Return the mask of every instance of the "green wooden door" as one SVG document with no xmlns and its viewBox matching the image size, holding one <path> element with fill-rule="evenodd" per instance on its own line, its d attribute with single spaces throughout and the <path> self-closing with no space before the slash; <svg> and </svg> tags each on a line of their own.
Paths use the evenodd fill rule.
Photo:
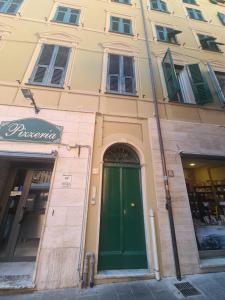
<svg viewBox="0 0 225 300">
<path fill-rule="evenodd" d="M 108 164 L 104 165 L 101 219 L 98 269 L 101 270 L 124 269 L 140 269 L 147 268 L 147 263 L 145 239 L 143 213 L 141 187 L 140 167 L 136 165 Z"/>
</svg>

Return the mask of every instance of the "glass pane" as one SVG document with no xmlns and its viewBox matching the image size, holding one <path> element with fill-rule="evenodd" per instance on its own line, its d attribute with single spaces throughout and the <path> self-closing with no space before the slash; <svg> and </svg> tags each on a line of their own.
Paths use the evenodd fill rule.
<svg viewBox="0 0 225 300">
<path fill-rule="evenodd" d="M 125 80 L 125 92 L 128 93 L 134 93 L 133 86 L 133 78 L 129 77 L 126 77 Z"/>
<path fill-rule="evenodd" d="M 52 84 L 54 84 L 58 85 L 62 82 L 61 81 L 63 74 L 63 69 L 54 69 L 53 75 L 51 81 Z"/>
<path fill-rule="evenodd" d="M 42 51 L 41 56 L 40 56 L 38 64 L 41 65 L 49 65 L 51 60 L 54 49 L 54 45 L 44 45 Z"/>
<path fill-rule="evenodd" d="M 118 55 L 110 54 L 109 57 L 109 74 L 119 74 L 120 60 L 120 56 Z"/>
<path fill-rule="evenodd" d="M 110 91 L 118 91 L 119 89 L 119 80 L 118 76 L 110 75 Z"/>
<path fill-rule="evenodd" d="M 62 67 L 64 68 L 66 66 L 69 52 L 69 48 L 67 47 L 59 47 L 55 62 L 54 66 L 58 67 Z"/>
<path fill-rule="evenodd" d="M 36 72 L 34 78 L 33 82 L 37 82 L 41 83 L 43 82 L 46 71 L 47 70 L 46 67 L 38 67 Z"/>
<path fill-rule="evenodd" d="M 127 76 L 133 76 L 133 57 L 125 56 L 123 56 L 124 70 L 124 75 Z"/>
</svg>

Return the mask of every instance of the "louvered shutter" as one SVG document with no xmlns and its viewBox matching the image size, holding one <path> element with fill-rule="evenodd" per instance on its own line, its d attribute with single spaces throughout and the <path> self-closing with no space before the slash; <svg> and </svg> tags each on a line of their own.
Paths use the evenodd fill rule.
<svg viewBox="0 0 225 300">
<path fill-rule="evenodd" d="M 166 2 L 163 1 L 159 1 L 161 2 L 161 10 L 164 11 L 168 11 Z"/>
<path fill-rule="evenodd" d="M 170 49 L 168 49 L 164 57 L 162 64 L 165 79 L 168 93 L 169 100 L 178 100 L 179 98 L 180 86 L 177 78 L 173 61 Z"/>
<path fill-rule="evenodd" d="M 64 82 L 64 79 L 66 71 L 68 60 L 69 56 L 70 48 L 66 47 L 58 46 L 57 45 L 58 49 L 55 60 L 52 74 L 51 81 L 51 85 L 53 85 L 62 86 Z"/>
<path fill-rule="evenodd" d="M 225 14 L 218 12 L 217 14 L 222 24 L 225 25 Z"/>
<path fill-rule="evenodd" d="M 133 57 L 127 56 L 123 56 L 123 78 L 124 88 L 123 88 L 125 93 L 135 94 L 135 82 L 134 77 L 135 79 L 134 72 L 134 61 Z"/>
<path fill-rule="evenodd" d="M 132 32 L 131 27 L 131 20 L 125 19 L 121 20 L 123 21 L 123 27 L 122 32 L 129 34 L 133 33 Z"/>
<path fill-rule="evenodd" d="M 34 71 L 30 81 L 36 83 L 43 83 L 47 77 L 47 73 L 49 69 L 54 50 L 54 45 L 43 45 L 40 56 L 38 60 L 34 69 Z"/>
<path fill-rule="evenodd" d="M 112 91 L 119 92 L 120 86 L 120 57 L 119 55 L 109 54 L 108 67 L 108 72 L 107 89 L 108 91 Z"/>
<path fill-rule="evenodd" d="M 188 72 L 190 79 L 192 87 L 195 97 L 196 103 L 202 105 L 213 102 L 213 98 L 207 82 L 205 81 L 199 66 L 198 64 L 190 64 L 192 65 L 187 65 Z"/>
<path fill-rule="evenodd" d="M 20 6 L 23 1 L 24 0 L 10 0 L 12 1 L 7 1 L 9 2 L 8 5 L 6 12 L 10 14 L 16 14 L 16 13 L 18 10 Z"/>
<path fill-rule="evenodd" d="M 225 99 L 224 95 L 217 78 L 215 73 L 212 67 L 208 62 L 207 64 L 209 72 L 211 78 L 217 95 L 222 106 L 224 106 L 225 104 Z"/>
</svg>

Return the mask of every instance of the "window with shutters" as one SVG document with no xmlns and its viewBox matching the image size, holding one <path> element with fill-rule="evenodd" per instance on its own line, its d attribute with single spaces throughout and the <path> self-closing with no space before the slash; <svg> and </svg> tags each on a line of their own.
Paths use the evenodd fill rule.
<svg viewBox="0 0 225 300">
<path fill-rule="evenodd" d="M 225 14 L 220 12 L 217 13 L 218 17 L 223 25 L 225 25 Z"/>
<path fill-rule="evenodd" d="M 197 34 L 199 41 L 201 45 L 202 49 L 217 52 L 222 52 L 218 45 L 225 45 L 222 43 L 218 42 L 216 38 L 208 35 L 201 34 Z"/>
<path fill-rule="evenodd" d="M 39 85 L 49 86 L 56 87 L 63 87 L 70 53 L 70 48 L 68 47 L 56 45 L 48 44 L 44 44 L 41 49 L 41 51 L 36 63 L 31 76 L 28 83 Z"/>
<path fill-rule="evenodd" d="M 156 25 L 156 29 L 157 39 L 159 41 L 161 41 L 169 43 L 178 44 L 178 41 L 176 36 L 182 32 L 171 28 L 158 25 Z"/>
<path fill-rule="evenodd" d="M 74 25 L 78 25 L 79 23 L 80 15 L 80 11 L 79 9 L 69 8 L 71 7 L 58 6 L 54 17 L 53 21 L 61 23 L 64 23 Z"/>
<path fill-rule="evenodd" d="M 183 0 L 184 3 L 190 4 L 197 5 L 197 4 L 196 0 Z"/>
<path fill-rule="evenodd" d="M 123 18 L 112 16 L 110 18 L 110 27 L 109 31 L 112 32 L 121 33 L 131 35 L 133 35 L 132 28 L 132 20 Z"/>
<path fill-rule="evenodd" d="M 131 4 L 131 0 L 110 0 L 113 2 L 125 4 L 129 4 L 130 5 Z"/>
<path fill-rule="evenodd" d="M 169 48 L 166 53 L 162 62 L 162 65 L 167 91 L 169 101 L 177 101 L 183 103 L 204 105 L 205 104 L 213 102 L 213 98 L 207 81 L 199 64 L 190 64 L 183 66 L 176 66 L 173 61 L 172 54 Z"/>
<path fill-rule="evenodd" d="M 113 54 L 108 54 L 108 59 L 107 78 L 107 82 L 106 91 L 112 93 L 125 94 L 132 95 L 136 95 L 136 87 L 135 76 L 134 57 L 130 56 L 126 56 Z"/>
<path fill-rule="evenodd" d="M 190 8 L 186 8 L 187 11 L 190 18 L 192 19 L 204 21 L 206 20 L 204 18 L 201 11 L 197 9 Z"/>
<path fill-rule="evenodd" d="M 164 12 L 168 12 L 168 10 L 166 2 L 161 0 L 149 0 L 150 2 L 150 6 L 152 10 L 156 10 Z"/>
<path fill-rule="evenodd" d="M 0 0 L 0 13 L 3 13 L 15 15 L 19 9 L 23 1 L 24 0 Z"/>
</svg>

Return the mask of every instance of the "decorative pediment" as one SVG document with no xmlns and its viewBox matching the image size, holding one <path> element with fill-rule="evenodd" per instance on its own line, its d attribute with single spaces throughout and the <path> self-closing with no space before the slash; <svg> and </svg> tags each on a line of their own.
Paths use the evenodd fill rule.
<svg viewBox="0 0 225 300">
<path fill-rule="evenodd" d="M 78 43 L 82 40 L 76 36 L 63 32 L 59 31 L 61 32 L 44 32 L 38 33 L 39 38 L 51 40 L 58 41 L 74 43 Z"/>
<path fill-rule="evenodd" d="M 125 51 L 131 53 L 138 53 L 139 51 L 139 49 L 135 47 L 130 45 L 130 44 L 118 42 L 107 42 L 105 43 L 101 43 L 100 46 L 105 49 L 111 49 L 119 51 Z"/>
</svg>

